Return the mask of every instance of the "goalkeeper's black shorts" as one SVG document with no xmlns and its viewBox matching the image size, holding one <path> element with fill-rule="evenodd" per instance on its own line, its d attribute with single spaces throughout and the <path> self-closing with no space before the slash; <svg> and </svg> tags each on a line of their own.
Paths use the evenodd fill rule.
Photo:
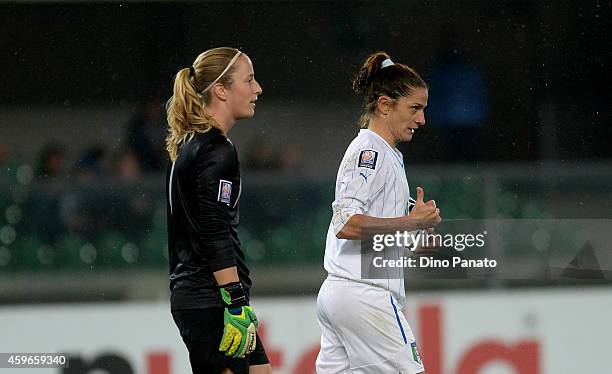
<svg viewBox="0 0 612 374">
<path fill-rule="evenodd" d="M 219 373 L 226 368 L 231 369 L 234 374 L 248 374 L 249 366 L 269 363 L 264 347 L 258 335 L 255 350 L 250 354 L 240 359 L 228 357 L 218 349 L 223 335 L 224 325 L 224 308 L 214 308 L 179 310 L 172 311 L 172 315 L 182 338 L 188 349 L 193 374 Z"/>
</svg>

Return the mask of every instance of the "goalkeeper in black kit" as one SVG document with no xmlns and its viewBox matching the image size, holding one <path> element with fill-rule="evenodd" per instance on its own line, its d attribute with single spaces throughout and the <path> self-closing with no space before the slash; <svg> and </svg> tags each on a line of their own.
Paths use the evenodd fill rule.
<svg viewBox="0 0 612 374">
<path fill-rule="evenodd" d="M 264 348 L 257 334 L 258 319 L 249 302 L 250 278 L 238 237 L 238 203 L 241 191 L 240 167 L 236 151 L 227 135 L 237 120 L 253 117 L 256 98 L 263 91 L 255 79 L 252 63 L 247 55 L 235 49 L 222 47 L 208 50 L 198 56 L 191 67 L 180 70 L 176 75 L 173 95 L 167 106 L 169 133 L 167 147 L 171 161 L 167 172 L 168 225 L 171 303 L 172 315 L 187 348 L 193 373 L 243 373 L 258 374 L 271 373 L 271 368 Z"/>
</svg>

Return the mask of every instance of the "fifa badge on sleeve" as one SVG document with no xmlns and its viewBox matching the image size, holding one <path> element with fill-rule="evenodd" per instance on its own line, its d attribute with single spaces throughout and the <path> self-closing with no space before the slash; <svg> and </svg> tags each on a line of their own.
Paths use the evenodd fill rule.
<svg viewBox="0 0 612 374">
<path fill-rule="evenodd" d="M 358 167 L 362 167 L 367 168 L 374 170 L 375 169 L 378 155 L 378 152 L 373 150 L 364 150 L 360 152 L 359 158 Z"/>
<path fill-rule="evenodd" d="M 232 182 L 225 180 L 220 180 L 219 186 L 218 197 L 218 201 L 224 203 L 228 205 L 230 205 L 231 200 Z"/>
</svg>

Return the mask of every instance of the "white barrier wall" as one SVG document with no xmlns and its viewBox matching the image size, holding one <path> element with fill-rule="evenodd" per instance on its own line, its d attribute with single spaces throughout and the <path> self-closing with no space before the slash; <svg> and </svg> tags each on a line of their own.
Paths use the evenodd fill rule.
<svg viewBox="0 0 612 374">
<path fill-rule="evenodd" d="M 409 296 L 409 316 L 428 374 L 521 374 L 612 373 L 606 356 L 611 349 L 612 323 L 612 290 L 608 288 L 580 288 L 532 291 L 429 293 Z M 151 303 L 124 303 L 48 306 L 0 307 L 0 352 L 68 352 L 71 358 L 71 369 L 0 369 L 1 372 L 30 373 L 101 373 L 190 374 L 187 353 L 171 318 L 167 304 Z M 298 298 L 256 299 L 253 304 L 262 324 L 260 332 L 276 373 L 306 374 L 314 372 L 314 359 L 318 350 L 319 331 L 315 314 L 315 298 Z"/>
</svg>

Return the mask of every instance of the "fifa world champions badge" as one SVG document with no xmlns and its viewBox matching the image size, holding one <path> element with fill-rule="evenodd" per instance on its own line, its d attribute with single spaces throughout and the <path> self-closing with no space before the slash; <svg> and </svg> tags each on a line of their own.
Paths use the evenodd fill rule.
<svg viewBox="0 0 612 374">
<path fill-rule="evenodd" d="M 374 170 L 375 169 L 378 156 L 378 152 L 373 150 L 364 150 L 360 152 L 359 159 L 358 167 L 362 167 L 367 168 Z"/>
<path fill-rule="evenodd" d="M 231 200 L 232 182 L 225 180 L 220 180 L 219 186 L 218 197 L 218 201 L 224 203 L 228 205 L 230 205 Z"/>
</svg>

